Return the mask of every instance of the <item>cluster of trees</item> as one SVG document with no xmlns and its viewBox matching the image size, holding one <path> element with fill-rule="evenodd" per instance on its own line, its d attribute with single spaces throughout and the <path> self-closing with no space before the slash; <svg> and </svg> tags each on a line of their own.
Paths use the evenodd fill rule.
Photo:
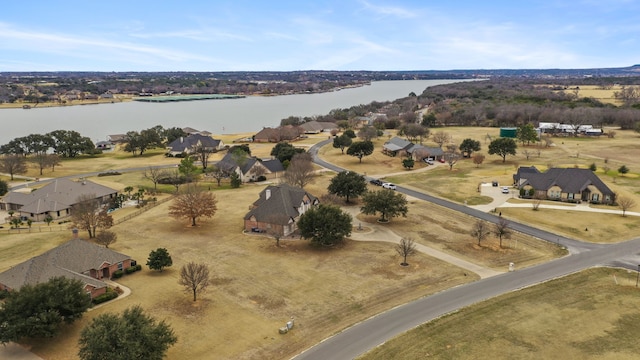
<svg viewBox="0 0 640 360">
<path fill-rule="evenodd" d="M 24 285 L 20 289 L 4 293 L 5 299 L 0 309 L 0 343 L 17 342 L 27 338 L 51 338 L 59 332 L 63 323 L 70 324 L 82 317 L 83 313 L 91 306 L 91 300 L 87 295 L 84 289 L 84 284 L 79 280 L 60 277 L 54 277 L 47 282 L 34 285 Z"/>
<path fill-rule="evenodd" d="M 348 171 L 342 171 L 332 178 L 328 189 L 329 193 L 342 198 L 348 203 L 355 198 L 362 197 L 363 205 L 360 210 L 365 214 L 380 214 L 380 222 L 387 222 L 394 217 L 407 215 L 408 210 L 406 196 L 388 189 L 383 189 L 379 191 L 368 191 L 366 180 L 362 175 Z M 302 237 L 310 240 L 312 244 L 323 246 L 330 246 L 340 243 L 345 237 L 350 235 L 352 227 L 352 220 L 350 215 L 340 210 L 337 206 L 323 204 L 309 210 L 303 214 L 297 224 Z"/>
<path fill-rule="evenodd" d="M 124 150 L 133 154 L 134 156 L 138 155 L 142 155 L 145 151 L 159 147 L 163 147 L 177 139 L 189 135 L 180 128 L 176 127 L 164 128 L 161 125 L 157 125 L 151 128 L 138 131 L 128 131 L 125 135 L 125 140 L 126 144 Z"/>
<path fill-rule="evenodd" d="M 496 224 L 495 222 L 492 227 L 486 222 L 482 220 L 477 220 L 474 224 L 469 234 L 477 241 L 477 245 L 480 246 L 482 241 L 492 234 L 499 238 L 499 246 L 502 247 L 502 239 L 508 239 L 511 237 L 512 233 L 508 220 L 501 217 Z"/>
<path fill-rule="evenodd" d="M 0 146 L 0 153 L 5 154 L 22 155 L 26 156 L 31 155 L 45 154 L 52 148 L 53 153 L 65 158 L 73 158 L 80 154 L 91 154 L 96 153 L 95 146 L 90 138 L 82 136 L 78 131 L 69 130 L 57 130 L 44 134 L 32 134 L 27 136 L 15 138 L 8 143 Z"/>
</svg>

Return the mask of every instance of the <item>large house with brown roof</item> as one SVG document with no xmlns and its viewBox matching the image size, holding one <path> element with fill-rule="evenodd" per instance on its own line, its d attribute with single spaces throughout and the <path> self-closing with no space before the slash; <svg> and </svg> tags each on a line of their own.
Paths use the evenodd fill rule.
<svg viewBox="0 0 640 360">
<path fill-rule="evenodd" d="M 304 133 L 304 130 L 297 126 L 288 125 L 286 126 L 282 126 L 275 128 L 266 127 L 253 136 L 253 142 L 270 142 L 291 141 L 299 138 L 302 133 Z"/>
<path fill-rule="evenodd" d="M 12 191 L 6 194 L 0 201 L 0 210 L 13 211 L 17 212 L 19 216 L 24 217 L 33 221 L 44 221 L 47 216 L 56 219 L 67 217 L 71 214 L 73 205 L 77 203 L 79 197 L 83 195 L 92 195 L 102 203 L 105 203 L 117 196 L 117 190 L 86 180 L 74 181 L 62 178 L 53 181 L 44 186 L 29 193 L 24 193 L 16 191 Z"/>
<path fill-rule="evenodd" d="M 38 256 L 16 265 L 0 274 L 0 290 L 16 290 L 27 284 L 31 285 L 46 282 L 52 278 L 61 276 L 82 281 L 88 294 L 93 298 L 106 292 L 107 284 L 101 279 L 110 279 L 116 270 L 124 270 L 137 264 L 131 257 L 80 239 L 75 238 Z"/>
<path fill-rule="evenodd" d="M 609 204 L 610 205 L 615 204 L 616 194 L 607 186 L 590 169 L 572 168 L 550 168 L 546 172 L 542 173 L 533 167 L 520 167 L 514 177 L 514 185 L 521 189 L 521 194 L 525 194 L 526 197 L 532 197 L 570 202 L 579 202 L 583 201 L 593 203 Z M 530 195 L 532 191 L 534 195 Z"/>
<path fill-rule="evenodd" d="M 253 204 L 252 209 L 244 216 L 244 223 L 245 231 L 250 232 L 263 232 L 285 236 L 292 235 L 297 229 L 297 221 L 299 217 L 312 207 L 319 204 L 318 199 L 303 189 L 283 183 L 283 184 L 269 186 L 259 194 L 259 199 Z"/>
</svg>

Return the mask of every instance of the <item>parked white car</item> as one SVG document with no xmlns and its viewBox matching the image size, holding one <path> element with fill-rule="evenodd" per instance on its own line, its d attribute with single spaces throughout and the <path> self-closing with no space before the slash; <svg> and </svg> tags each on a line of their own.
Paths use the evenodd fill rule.
<svg viewBox="0 0 640 360">
<path fill-rule="evenodd" d="M 382 187 L 387 189 L 396 190 L 396 185 L 392 183 L 386 182 L 388 183 L 384 183 L 383 182 Z"/>
<path fill-rule="evenodd" d="M 501 190 L 503 194 L 509 194 L 510 190 L 509 187 L 504 186 Z"/>
<path fill-rule="evenodd" d="M 429 165 L 434 165 L 434 160 L 430 158 L 426 158 L 425 157 L 424 162 Z"/>
</svg>

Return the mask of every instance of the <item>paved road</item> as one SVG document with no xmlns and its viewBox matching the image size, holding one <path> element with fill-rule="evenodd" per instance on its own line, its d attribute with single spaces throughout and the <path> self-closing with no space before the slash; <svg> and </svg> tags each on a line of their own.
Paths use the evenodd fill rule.
<svg viewBox="0 0 640 360">
<path fill-rule="evenodd" d="M 585 243 L 512 221 L 510 225 L 512 229 L 554 243 L 558 243 L 570 249 L 572 255 L 543 264 L 483 279 L 472 283 L 457 287 L 429 296 L 390 310 L 351 327 L 336 335 L 329 338 L 295 357 L 296 360 L 352 359 L 398 335 L 403 333 L 419 325 L 461 308 L 499 295 L 598 265 L 608 265 L 623 266 L 635 270 L 638 263 L 638 252 L 640 245 L 640 238 L 616 244 L 606 245 Z M 499 217 L 442 199 L 431 196 L 398 186 L 398 191 L 413 197 L 434 203 L 491 222 L 497 222 Z M 310 149 L 315 163 L 338 172 L 344 170 L 317 157 L 319 147 L 331 142 L 329 140 L 318 144 Z"/>
</svg>

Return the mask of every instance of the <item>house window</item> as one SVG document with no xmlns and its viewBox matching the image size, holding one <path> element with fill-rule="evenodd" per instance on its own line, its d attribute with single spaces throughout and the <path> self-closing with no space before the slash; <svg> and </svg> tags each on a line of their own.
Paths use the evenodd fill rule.
<svg viewBox="0 0 640 360">
<path fill-rule="evenodd" d="M 118 265 L 117 268 L 118 266 L 118 270 L 122 270 L 123 268 L 123 264 L 124 263 L 120 262 L 116 265 Z"/>
<path fill-rule="evenodd" d="M 592 195 L 592 201 L 594 202 L 598 202 L 599 200 L 599 194 L 596 193 Z"/>
<path fill-rule="evenodd" d="M 572 193 L 568 193 L 567 195 L 567 199 L 569 200 L 573 200 L 574 198 L 574 194 Z"/>
</svg>

